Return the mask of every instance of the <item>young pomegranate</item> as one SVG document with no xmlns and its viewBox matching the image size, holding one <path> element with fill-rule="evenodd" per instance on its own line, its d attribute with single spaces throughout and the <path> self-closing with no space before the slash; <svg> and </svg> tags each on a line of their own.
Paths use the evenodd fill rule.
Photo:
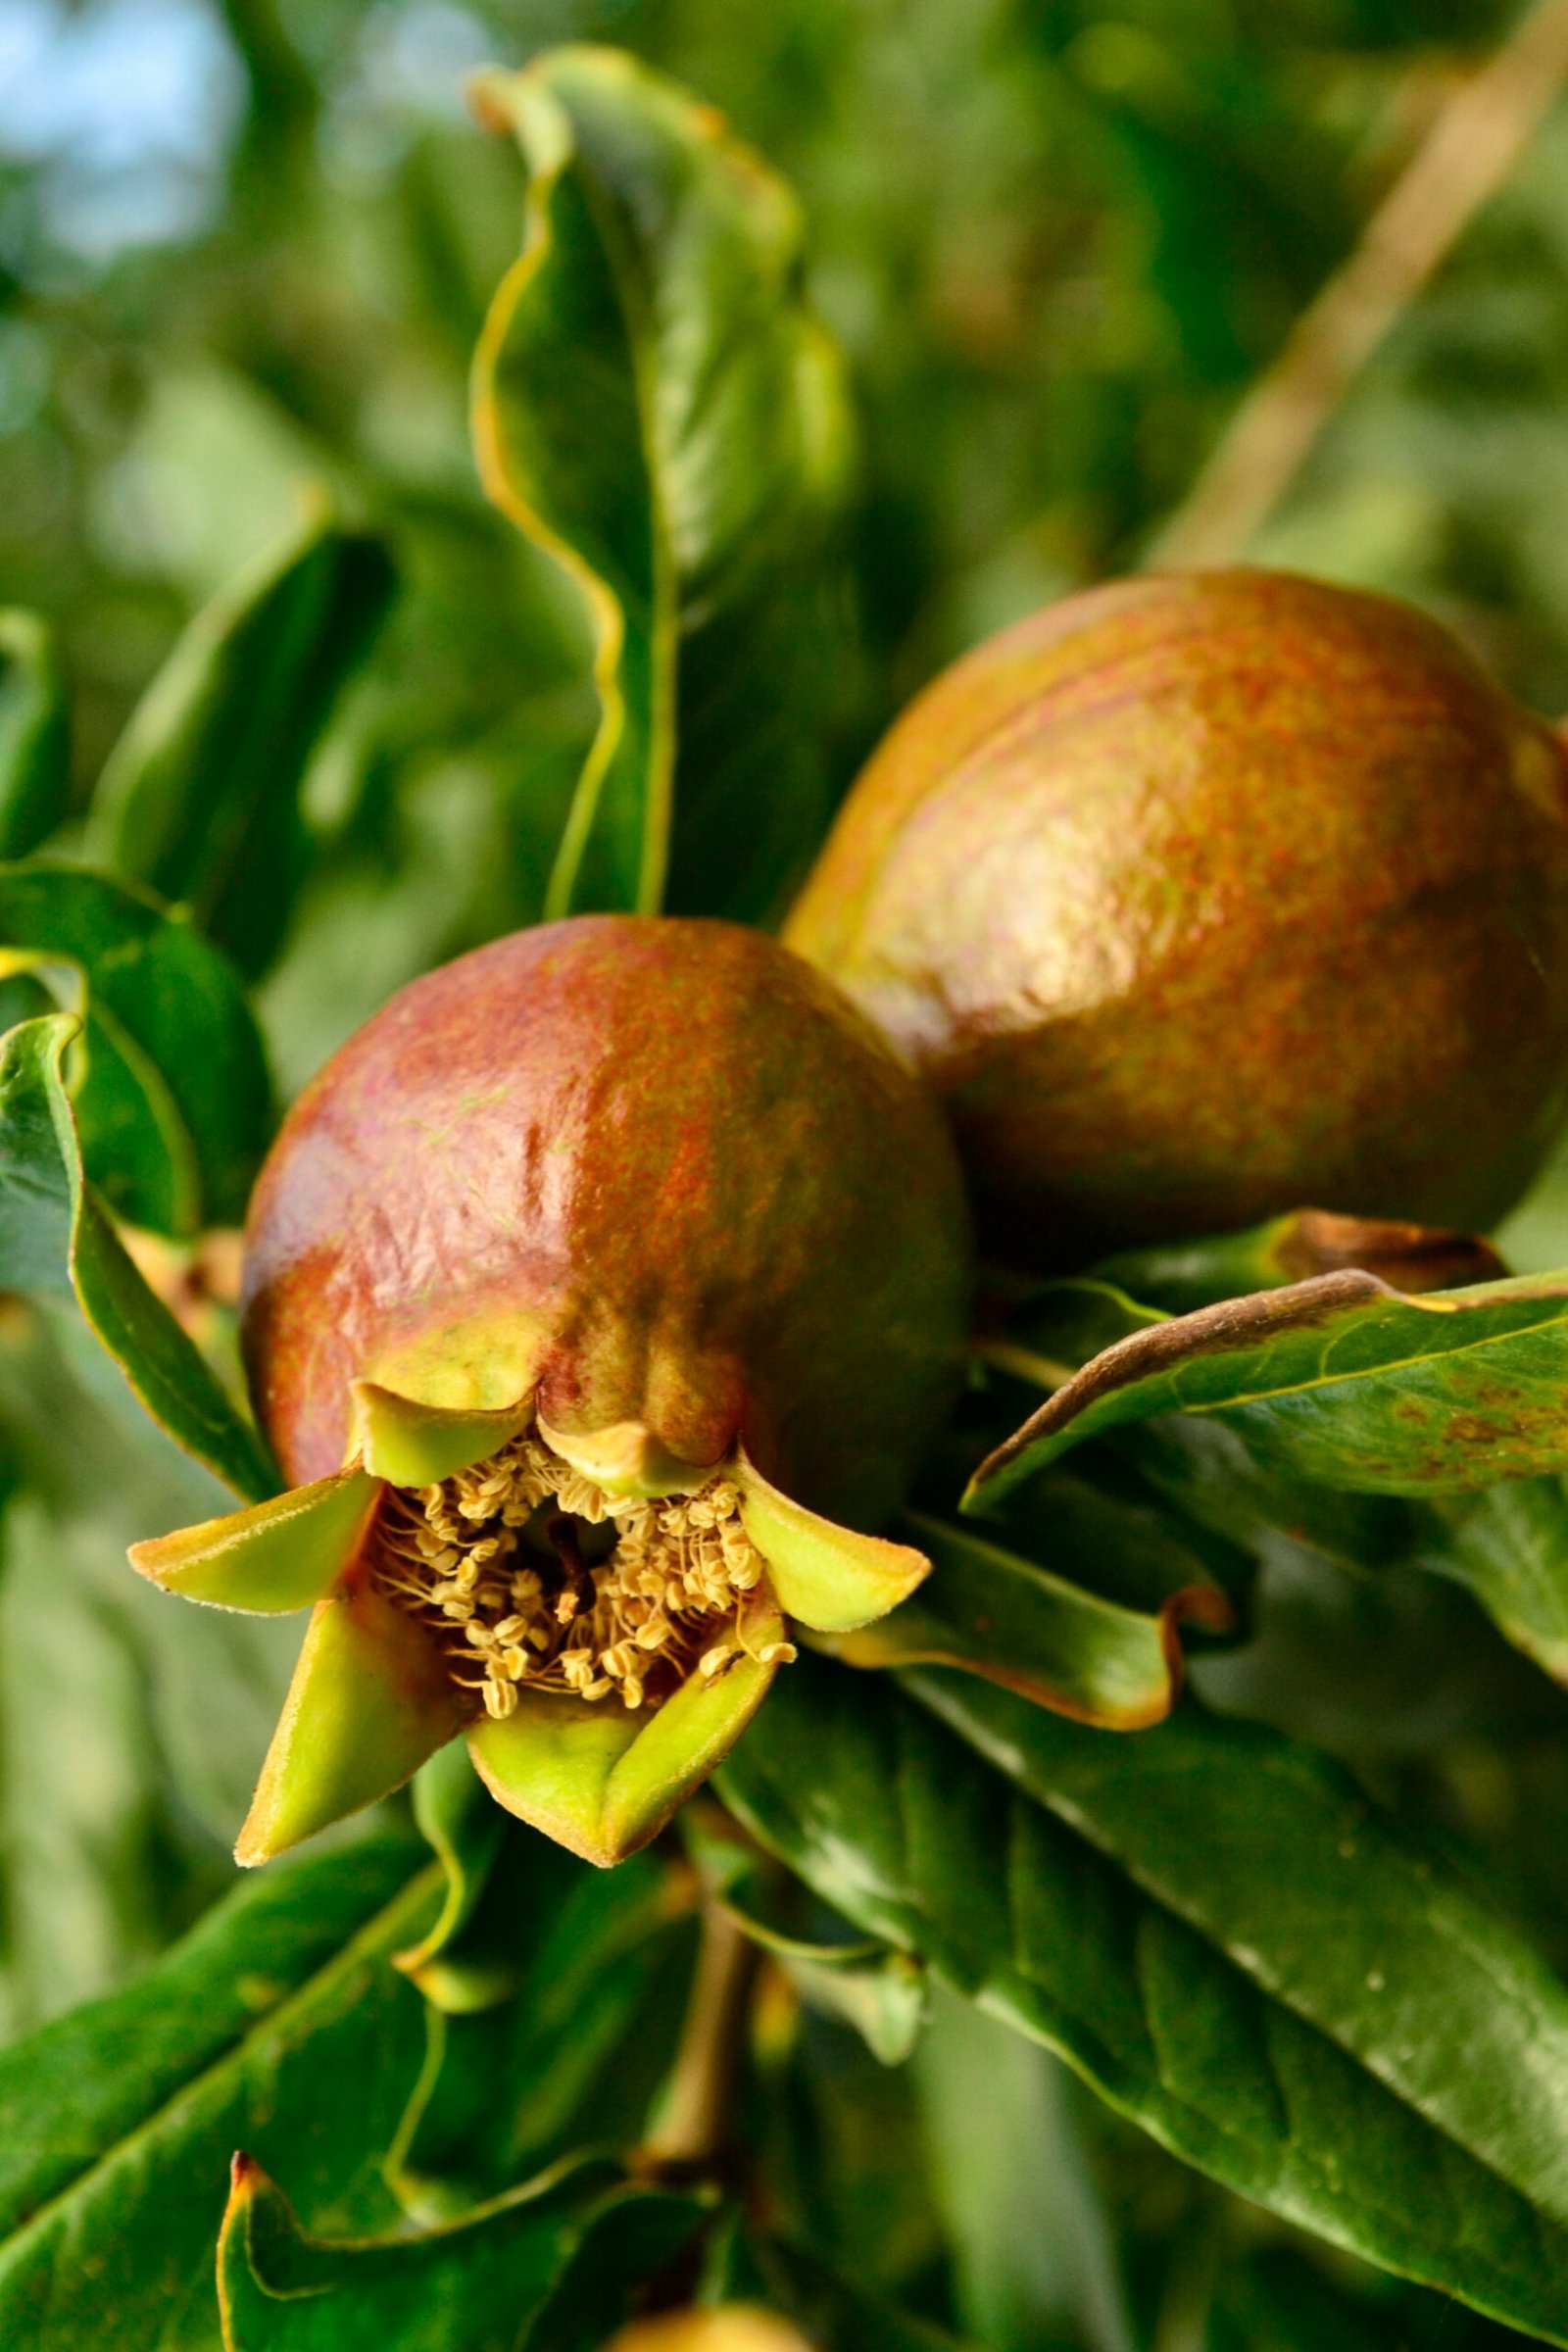
<svg viewBox="0 0 1568 2352">
<path fill-rule="evenodd" d="M 1349 1214 L 1485 1229 L 1514 1200 L 1536 1168 L 1559 1116 L 1568 1067 L 1568 773 L 1558 736 L 1510 701 L 1439 625 L 1394 601 L 1287 575 L 1245 570 L 1129 580 L 1072 598 L 1006 631 L 950 669 L 901 718 L 855 787 L 785 931 L 791 945 L 832 975 L 911 1056 L 947 1102 L 974 1189 L 983 1245 L 1017 1263 L 1050 1267 L 1116 1245 L 1237 1228 L 1308 1203 Z"/>
<path fill-rule="evenodd" d="M 316 1607 L 238 1852 L 255 1863 L 393 1788 L 459 1732 L 500 1802 L 592 1860 L 607 1864 L 644 1843 L 737 1737 L 791 1649 L 789 1624 L 843 1631 L 885 1613 L 926 1573 L 922 1555 L 865 1534 L 892 1508 L 952 1396 L 965 1335 L 969 1248 L 958 1172 L 939 1115 L 906 1068 L 828 983 L 763 934 L 710 921 L 589 916 L 505 938 L 409 986 L 329 1062 L 293 1107 L 261 1176 L 247 1231 L 242 1325 L 254 1401 L 293 1490 L 274 1500 L 134 1548 L 134 1564 L 168 1590 L 233 1608 Z"/>
</svg>

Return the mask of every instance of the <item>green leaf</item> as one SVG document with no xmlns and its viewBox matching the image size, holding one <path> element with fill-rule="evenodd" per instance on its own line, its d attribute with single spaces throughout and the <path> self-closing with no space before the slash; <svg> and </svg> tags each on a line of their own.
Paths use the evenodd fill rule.
<svg viewBox="0 0 1568 2352">
<path fill-rule="evenodd" d="M 1349 1567 L 1370 1568 L 1409 1556 L 1424 1523 L 1407 1500 L 1329 1490 L 1258 1461 L 1236 1431 L 1211 1416 L 1169 1416 L 1112 1429 L 1102 1443 L 1144 1482 L 1208 1534 L 1255 1552 L 1260 1537 L 1276 1531 Z M 1091 1279 L 1044 1284 L 1009 1321 L 1004 1334 L 982 1345 L 981 1359 L 1005 1376 L 1054 1396 L 1095 1355 L 1134 1333 L 1155 1328 L 1165 1320 L 1160 1309 L 1141 1304 L 1108 1283 Z M 984 1499 L 988 1516 L 1003 1499 L 991 1489 Z"/>
<path fill-rule="evenodd" d="M 627 2312 L 633 2290 L 676 2259 L 704 2219 L 704 2207 L 694 2199 L 657 2190 L 612 2185 L 612 2167 L 575 2167 L 564 2180 L 520 2188 L 456 2223 L 421 2234 L 361 2239 L 321 2239 L 303 2231 L 284 2194 L 252 2161 L 238 2156 L 218 2258 L 225 2352 L 494 2352 L 525 2341 L 540 2348 L 602 2344 L 604 2336 L 579 2333 L 582 2303 L 593 2305 L 593 2327 L 613 2327 Z"/>
<path fill-rule="evenodd" d="M 66 814 L 70 788 L 69 709 L 52 631 L 38 615 L 15 609 L 0 610 L 0 859 L 25 857 L 58 826 Z"/>
<path fill-rule="evenodd" d="M 1079 2342 L 1103 2352 L 1133 2352 L 1136 2338 L 1128 2317 L 1105 2212 L 1074 2119 L 1071 2078 L 1045 2050 L 1024 2045 L 1004 2024 L 942 1989 L 934 2003 L 930 2030 L 920 2047 L 916 2073 L 935 2190 L 946 2222 L 959 2316 L 979 2340 L 996 2352 L 1032 2352 L 1041 2343 Z"/>
<path fill-rule="evenodd" d="M 308 858 L 308 839 L 299 804 L 302 779 L 342 686 L 363 660 L 390 599 L 395 575 L 381 541 L 344 529 L 321 500 L 284 542 L 196 614 L 154 680 L 104 766 L 90 813 L 88 840 L 92 857 L 184 907 L 249 977 L 266 968 L 281 941 Z"/>
<path fill-rule="evenodd" d="M 447 1884 L 442 1906 L 426 1936 L 396 1959 L 436 2008 L 456 2015 L 489 2009 L 514 1987 L 518 1957 L 511 1951 L 491 1951 L 465 1936 L 482 1903 L 508 1831 L 508 1818 L 481 1784 L 462 1743 L 454 1740 L 431 1757 L 416 1775 L 413 1787 L 416 1822 L 441 1861 Z"/>
<path fill-rule="evenodd" d="M 1467 1587 L 1510 1642 L 1559 1680 L 1568 1681 L 1568 1501 L 1560 1479 L 1507 1480 L 1474 1494 L 1441 1494 L 1424 1503 L 1382 1494 L 1359 1494 L 1323 1486 L 1251 1450 L 1246 1428 L 1214 1414 L 1190 1413 L 1112 1427 L 1100 1442 L 1190 1521 L 1231 1542 L 1262 1552 L 1270 1537 L 1283 1536 L 1353 1570 L 1372 1571 L 1405 1560 Z M 1000 1369 L 1056 1392 L 1069 1380 L 1077 1358 L 1133 1331 L 1156 1329 L 1159 1317 L 1103 1283 L 1047 1285 L 989 1354 Z M 1008 1512 L 1027 1507 L 1044 1526 L 1059 1522 L 1058 1468 L 1012 1492 Z M 976 1493 L 987 1512 L 999 1507 L 995 1485 Z M 1110 1547 L 1120 1559 L 1128 1550 L 1124 1540 Z"/>
<path fill-rule="evenodd" d="M 229 1896 L 181 1945 L 123 1991 L 76 2011 L 0 2054 L 0 2340 L 38 2352 L 101 2352 L 106 2342 L 158 2344 L 164 2352 L 210 2352 L 217 2334 L 211 2262 L 231 2153 L 241 2144 L 288 2176 L 318 2225 L 377 2227 L 396 2219 L 376 2167 L 416 2062 L 419 2003 L 388 1958 L 429 1915 L 437 1872 L 404 1837 L 377 1837 L 280 1867 Z"/>
<path fill-rule="evenodd" d="M 258 1499 L 274 1492 L 277 1476 L 262 1438 L 239 1415 L 198 1349 L 130 1260 L 83 1173 L 73 1112 L 61 1067 L 77 1026 L 68 1015 L 52 1015 L 22 1024 L 0 1040 L 0 1289 L 45 1297 L 74 1294 L 88 1324 L 149 1413 L 188 1451 L 242 1494 Z"/>
<path fill-rule="evenodd" d="M 1057 2050 L 1103 2094 L 1180 2157 L 1304 2228 L 1559 2344 L 1568 2341 L 1568 1990 L 1481 1899 L 1397 1837 L 1342 1770 L 1300 1744 L 1187 1708 L 1154 1733 L 1119 1740 L 1074 1726 L 986 1685 L 941 1674 L 859 1681 L 807 1659 L 785 1679 L 721 1775 L 721 1791 L 755 1832 L 853 1921 L 928 1960 L 954 1987 Z"/>
<path fill-rule="evenodd" d="M 1568 1684 L 1568 1492 L 1560 1478 L 1502 1483 L 1474 1497 L 1432 1507 L 1429 1531 L 1414 1555 L 1416 1563 L 1469 1589 L 1505 1637 L 1560 1683 Z"/>
<path fill-rule="evenodd" d="M 1239 1433 L 1257 1461 L 1331 1486 L 1383 1494 L 1423 1496 L 1568 1468 L 1568 1277 L 1558 1274 L 1514 1278 L 1445 1295 L 1408 1298 L 1369 1273 L 1347 1271 L 1149 1324 L 1086 1363 L 976 1472 L 968 1501 L 994 1500 L 1084 1438 L 1177 1411 L 1212 1417 Z"/>
<path fill-rule="evenodd" d="M 922 1513 L 906 1513 L 899 1529 L 931 1559 L 935 1572 L 913 1596 L 881 1620 L 849 1635 L 812 1641 L 850 1665 L 870 1668 L 922 1664 L 957 1667 L 1018 1691 L 1035 1703 L 1110 1730 L 1133 1731 L 1159 1722 L 1168 1714 L 1180 1690 L 1183 1665 L 1178 1627 L 1187 1620 L 1225 1632 L 1234 1622 L 1230 1603 L 1198 1559 L 1174 1538 L 1168 1547 L 1185 1572 L 1152 1609 L 1130 1608 L 973 1532 Z M 1128 1532 L 1108 1505 L 1103 1514 L 1112 1535 Z"/>
<path fill-rule="evenodd" d="M 149 1417 L 73 1301 L 30 1307 L 13 1296 L 0 1319 L 0 1429 L 23 1485 L 5 1514 L 0 1591 L 0 2041 L 122 1984 L 169 1944 L 233 1879 L 227 1852 L 278 1705 L 298 1629 L 285 1620 L 173 1606 L 124 1565 L 126 1540 L 148 1527 L 192 1519 L 220 1502 L 222 1489 Z"/>
<path fill-rule="evenodd" d="M 503 1824 L 504 1839 L 467 1929 L 443 1958 L 451 1971 L 469 1963 L 473 1982 L 488 1965 L 492 1988 L 503 1962 L 511 1968 L 512 1990 L 481 2010 L 428 2009 L 426 2058 L 388 2159 L 388 2176 L 407 2210 L 423 2223 L 464 2213 L 579 2144 L 628 2149 L 641 2137 L 653 2094 L 672 2059 L 684 2010 L 694 1936 L 689 1882 L 651 1857 L 639 1857 L 604 1874 L 489 1806 Z"/>
<path fill-rule="evenodd" d="M 517 136 L 530 172 L 524 250 L 497 292 L 476 357 L 474 424 L 482 477 L 494 503 L 564 564 L 581 590 L 592 624 L 601 713 L 551 883 L 548 911 L 659 908 L 710 906 L 717 877 L 726 913 L 758 914 L 776 902 L 810 850 L 825 809 L 815 733 L 835 663 L 822 613 L 826 550 L 844 500 L 850 433 L 840 358 L 802 295 L 802 226 L 794 196 L 709 108 L 624 53 L 581 46 L 547 52 L 521 74 L 489 75 L 478 88 L 484 119 Z"/>
<path fill-rule="evenodd" d="M 87 1168 L 118 1215 L 162 1234 L 193 1235 L 206 1225 L 240 1223 L 273 1122 L 271 1091 L 259 1033 L 227 960 L 195 931 L 143 893 L 81 867 L 39 860 L 0 867 L 0 969 L 29 971 L 54 984 L 69 1010 L 84 1015 L 83 1069 L 74 1093 Z"/>
</svg>

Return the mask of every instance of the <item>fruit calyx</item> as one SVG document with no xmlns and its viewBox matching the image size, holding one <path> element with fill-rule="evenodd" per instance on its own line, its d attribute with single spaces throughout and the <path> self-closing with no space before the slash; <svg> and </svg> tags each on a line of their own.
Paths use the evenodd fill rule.
<svg viewBox="0 0 1568 2352">
<path fill-rule="evenodd" d="M 682 1467 L 660 1494 L 610 1492 L 563 1457 L 528 1405 L 487 1416 L 431 1406 L 361 1387 L 358 1447 L 344 1470 L 259 1505 L 131 1547 L 132 1565 L 166 1591 L 214 1605 L 271 1614 L 314 1604 L 309 1632 L 235 1855 L 245 1865 L 262 1862 L 397 1787 L 451 1739 L 466 1735 L 473 1766 L 501 1804 L 591 1861 L 610 1865 L 646 1843 L 740 1735 L 779 1668 L 795 1658 L 790 1621 L 828 1635 L 854 1630 L 896 1607 L 930 1570 L 913 1547 L 838 1527 L 777 1491 L 739 1448 L 723 1464 Z M 646 1462 L 658 1454 L 621 1424 L 582 1447 Z"/>
</svg>

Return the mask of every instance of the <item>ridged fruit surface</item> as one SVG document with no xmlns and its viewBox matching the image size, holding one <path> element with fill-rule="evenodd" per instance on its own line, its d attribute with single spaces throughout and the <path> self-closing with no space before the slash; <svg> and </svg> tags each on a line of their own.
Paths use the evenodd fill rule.
<svg viewBox="0 0 1568 2352">
<path fill-rule="evenodd" d="M 1561 1111 L 1568 1064 L 1568 772 L 1556 734 L 1513 704 L 1442 627 L 1396 601 L 1285 574 L 1244 570 L 1132 579 L 1074 597 L 1014 626 L 949 669 L 901 717 L 855 786 L 784 933 L 911 1056 L 947 1102 L 975 1195 L 983 1249 L 1026 1266 L 1060 1266 L 1111 1246 L 1239 1227 L 1306 1203 L 1348 1213 L 1485 1229 L 1514 1201 L 1537 1167 Z"/>
<path fill-rule="evenodd" d="M 753 1462 L 809 1507 L 867 1526 L 891 1508 L 956 1380 L 966 1324 L 969 1244 L 960 1178 L 940 1115 L 903 1063 L 832 985 L 765 935 L 713 921 L 588 916 L 527 931 L 474 952 L 407 987 L 321 1070 L 292 1109 L 259 1182 L 247 1236 L 243 1312 L 247 1361 L 260 1415 L 292 1482 L 335 1472 L 350 1442 L 351 1382 L 368 1379 L 432 1405 L 501 1409 L 531 1394 L 541 1422 L 570 1437 L 640 1424 L 678 1464 L 712 1466 L 743 1443 Z"/>
</svg>

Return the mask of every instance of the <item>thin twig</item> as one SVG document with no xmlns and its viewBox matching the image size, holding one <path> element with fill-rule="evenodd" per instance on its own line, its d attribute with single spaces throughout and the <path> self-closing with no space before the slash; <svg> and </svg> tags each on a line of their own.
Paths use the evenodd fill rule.
<svg viewBox="0 0 1568 2352">
<path fill-rule="evenodd" d="M 1472 217 L 1508 176 L 1568 80 L 1568 0 L 1539 0 L 1487 64 L 1446 102 L 1419 148 L 1370 220 L 1355 249 L 1298 318 L 1275 364 L 1246 397 L 1201 476 L 1153 551 L 1163 566 L 1203 566 L 1237 561 L 1286 497 L 1350 383 L 1408 304 L 1434 273 Z"/>
<path fill-rule="evenodd" d="M 666 2177 L 692 2178 L 710 2173 L 721 2165 L 730 2141 L 731 2103 L 745 2038 L 758 1961 L 758 1949 L 710 1895 L 703 1904 L 701 1943 L 682 2038 L 658 2124 L 640 2152 L 640 2167 Z"/>
</svg>

